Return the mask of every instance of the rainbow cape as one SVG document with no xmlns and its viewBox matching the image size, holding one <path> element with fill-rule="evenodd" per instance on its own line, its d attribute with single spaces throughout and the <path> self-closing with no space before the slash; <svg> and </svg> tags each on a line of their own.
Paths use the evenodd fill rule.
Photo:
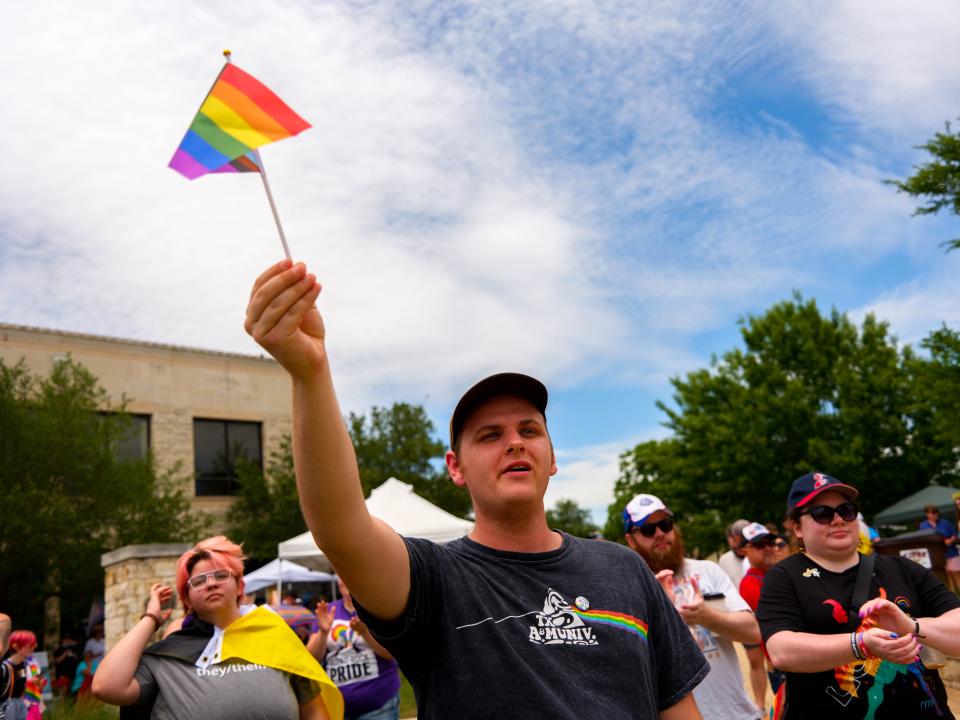
<svg viewBox="0 0 960 720">
<path fill-rule="evenodd" d="M 264 145 L 296 135 L 310 126 L 266 86 L 253 77 L 228 61 L 222 69 L 168 166 L 190 180 L 209 173 L 238 172 L 261 172 L 255 150 Z"/>
</svg>

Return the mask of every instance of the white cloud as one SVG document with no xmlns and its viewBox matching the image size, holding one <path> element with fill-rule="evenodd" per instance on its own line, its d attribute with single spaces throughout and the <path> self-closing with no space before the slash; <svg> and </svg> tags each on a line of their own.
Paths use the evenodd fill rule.
<svg viewBox="0 0 960 720">
<path fill-rule="evenodd" d="M 872 312 L 880 319 L 889 322 L 892 333 L 896 335 L 901 343 L 916 345 L 931 332 L 945 323 L 953 329 L 960 328 L 960 297 L 957 293 L 957 269 L 960 258 L 954 257 L 955 253 L 945 257 L 939 270 L 884 293 L 867 305 L 850 313 L 859 324 L 866 314 Z"/>
<path fill-rule="evenodd" d="M 822 99 L 865 127 L 886 129 L 920 142 L 932 131 L 942 128 L 942 122 L 958 115 L 956 99 L 960 93 L 960 72 L 950 59 L 960 45 L 960 18 L 955 3 L 945 0 L 909 4 L 890 0 L 843 0 L 835 2 L 811 4 L 802 2 L 757 3 L 758 11 L 768 14 L 771 22 L 795 48 L 792 61 Z"/>
<path fill-rule="evenodd" d="M 590 510 L 594 521 L 602 527 L 606 521 L 608 508 L 614 498 L 613 491 L 615 482 L 619 476 L 619 456 L 642 441 L 664 438 L 667 434 L 664 428 L 658 427 L 630 437 L 600 444 L 568 449 L 557 449 L 558 473 L 551 479 L 545 498 L 545 506 L 550 509 L 561 499 L 575 500 L 580 507 Z"/>
<path fill-rule="evenodd" d="M 6 98 L 3 155 L 10 172 L 0 175 L 0 315 L 4 321 L 248 352 L 257 351 L 240 326 L 252 277 L 280 254 L 272 222 L 257 177 L 208 177 L 189 183 L 164 167 L 218 68 L 220 48 L 232 47 L 236 62 L 268 84 L 315 126 L 297 138 L 264 148 L 263 155 L 294 254 L 309 261 L 325 286 L 321 300 L 345 408 L 361 408 L 391 398 L 449 397 L 481 373 L 510 367 L 531 372 L 566 387 L 594 374 L 649 386 L 698 362 L 690 339 L 798 286 L 829 258 L 831 268 L 903 246 L 908 207 L 881 185 L 875 155 L 821 159 L 783 119 L 736 125 L 716 116 L 717 91 L 736 69 L 798 46 L 791 61 L 801 63 L 806 40 L 788 33 L 774 41 L 754 11 L 708 2 L 655 6 L 567 1 L 559 4 L 318 3 L 115 5 L 109 14 L 71 3 L 39 0 L 6 9 L 0 90 Z M 836 39 L 856 17 L 836 11 L 826 20 L 817 57 L 836 56 Z M 850 83 L 838 73 L 815 75 L 835 105 L 851 108 Z M 877 54 L 862 41 L 859 76 L 884 85 Z M 926 67 L 938 92 L 952 86 L 953 70 Z M 903 81 L 894 73 L 891 88 L 874 90 L 878 109 Z"/>
</svg>

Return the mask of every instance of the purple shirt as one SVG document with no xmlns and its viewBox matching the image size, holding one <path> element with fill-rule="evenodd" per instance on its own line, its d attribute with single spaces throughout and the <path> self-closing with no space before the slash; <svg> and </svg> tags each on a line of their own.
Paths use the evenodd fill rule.
<svg viewBox="0 0 960 720">
<path fill-rule="evenodd" d="M 347 611 L 341 599 L 330 604 L 334 611 L 334 619 L 327 641 L 327 650 L 323 665 L 331 679 L 338 687 L 343 695 L 347 716 L 361 715 L 380 708 L 399 692 L 400 682 L 396 661 L 380 658 L 361 636 L 350 628 L 350 621 L 358 613 Z"/>
</svg>

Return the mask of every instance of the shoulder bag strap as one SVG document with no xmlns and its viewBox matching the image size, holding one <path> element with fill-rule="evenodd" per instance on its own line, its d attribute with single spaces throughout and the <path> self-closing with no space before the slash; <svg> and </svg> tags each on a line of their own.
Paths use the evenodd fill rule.
<svg viewBox="0 0 960 720">
<path fill-rule="evenodd" d="M 7 666 L 7 679 L 8 681 L 6 686 L 0 694 L 0 705 L 12 696 L 15 678 L 15 673 L 13 664 L 6 660 L 2 660 L 3 665 Z"/>
<path fill-rule="evenodd" d="M 872 553 L 870 554 L 861 556 L 857 575 L 852 603 L 852 608 L 854 612 L 859 612 L 860 608 L 868 599 L 871 581 L 873 576 L 876 559 L 876 555 Z"/>
</svg>

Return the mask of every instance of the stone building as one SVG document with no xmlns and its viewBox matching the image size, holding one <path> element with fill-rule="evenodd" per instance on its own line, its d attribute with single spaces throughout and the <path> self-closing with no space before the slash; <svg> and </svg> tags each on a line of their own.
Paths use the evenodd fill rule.
<svg viewBox="0 0 960 720">
<path fill-rule="evenodd" d="M 217 518 L 213 530 L 222 530 L 222 518 L 237 488 L 232 460 L 237 452 L 261 466 L 291 429 L 291 393 L 289 375 L 273 360 L 262 357 L 11 325 L 0 323 L 0 357 L 9 365 L 23 358 L 32 372 L 47 376 L 55 364 L 69 355 L 95 375 L 115 406 L 127 399 L 126 409 L 135 419 L 121 450 L 136 457 L 151 449 L 160 469 L 181 466 L 195 509 L 210 512 Z"/>
<path fill-rule="evenodd" d="M 142 456 L 150 449 L 160 469 L 179 467 L 194 509 L 212 513 L 214 533 L 224 531 L 225 513 L 237 488 L 233 461 L 238 454 L 261 466 L 291 430 L 291 392 L 289 376 L 274 360 L 261 357 L 13 325 L 0 323 L 0 356 L 9 366 L 23 359 L 32 373 L 47 376 L 56 363 L 69 356 L 92 372 L 108 394 L 111 407 L 126 401 L 126 410 L 134 416 L 131 429 L 118 451 L 133 457 Z M 173 583 L 176 559 L 188 545 L 132 545 L 104 554 L 102 563 L 105 571 L 105 633 L 109 648 L 138 620 L 150 585 L 157 581 Z"/>
</svg>

